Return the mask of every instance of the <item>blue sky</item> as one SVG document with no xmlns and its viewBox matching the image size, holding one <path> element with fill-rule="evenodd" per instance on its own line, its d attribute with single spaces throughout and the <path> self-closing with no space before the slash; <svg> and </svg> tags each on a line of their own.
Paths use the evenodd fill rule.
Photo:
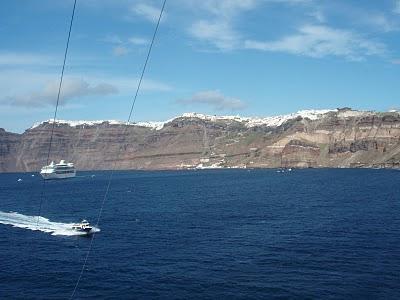
<svg viewBox="0 0 400 300">
<path fill-rule="evenodd" d="M 386 111 L 400 106 L 400 0 L 353 1 L 349 0 L 168 0 L 134 114 L 134 121 L 165 120 L 185 112 L 195 112 L 223 115 L 267 116 L 288 113 L 303 109 L 318 109 L 348 106 L 358 109 Z M 58 118 L 77 120 L 111 119 L 126 120 L 162 0 L 78 0 Z M 0 126 L 15 132 L 21 132 L 36 122 L 52 118 L 73 0 L 56 1 L 52 0 L 4 0 L 0 13 Z"/>
</svg>

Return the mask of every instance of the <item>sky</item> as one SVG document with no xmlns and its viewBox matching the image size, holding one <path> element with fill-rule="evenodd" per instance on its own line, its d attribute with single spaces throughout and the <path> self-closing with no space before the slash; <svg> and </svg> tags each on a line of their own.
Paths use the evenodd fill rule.
<svg viewBox="0 0 400 300">
<path fill-rule="evenodd" d="M 350 106 L 355 109 L 384 111 L 400 108 L 400 0 L 198 0 L 168 0 L 137 100 L 132 121 L 161 121 L 189 112 L 222 115 L 269 116 L 289 113 L 305 109 L 331 109 Z M 59 109 L 57 118 L 67 120 L 126 120 L 162 4 L 162 0 L 78 0 L 71 36 Z M 73 0 L 3 0 L 0 14 L 0 127 L 13 132 L 22 132 L 36 122 L 51 119 L 54 112 L 58 85 L 73 4 Z"/>
</svg>

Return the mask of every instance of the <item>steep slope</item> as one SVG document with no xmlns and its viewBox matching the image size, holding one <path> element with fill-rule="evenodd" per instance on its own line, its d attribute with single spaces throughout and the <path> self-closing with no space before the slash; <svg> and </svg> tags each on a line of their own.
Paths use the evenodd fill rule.
<svg viewBox="0 0 400 300">
<path fill-rule="evenodd" d="M 191 113 L 163 122 L 151 122 L 131 124 L 115 121 L 57 121 L 54 134 L 51 159 L 55 160 L 64 159 L 74 162 L 78 169 L 110 169 L 115 165 L 117 169 L 166 169 L 222 167 L 263 167 L 267 168 L 292 167 L 399 167 L 400 157 L 400 114 L 396 112 L 383 113 L 354 111 L 349 109 L 340 110 L 304 111 L 284 116 L 261 118 L 244 118 L 237 116 L 210 116 Z M 38 170 L 45 163 L 52 123 L 47 121 L 35 125 L 20 135 L 0 131 L 0 171 L 29 171 Z"/>
<path fill-rule="evenodd" d="M 15 156 L 18 151 L 18 147 L 20 136 L 17 134 L 6 132 L 4 129 L 0 128 L 0 172 L 3 172 L 16 170 L 15 165 L 16 158 Z"/>
</svg>

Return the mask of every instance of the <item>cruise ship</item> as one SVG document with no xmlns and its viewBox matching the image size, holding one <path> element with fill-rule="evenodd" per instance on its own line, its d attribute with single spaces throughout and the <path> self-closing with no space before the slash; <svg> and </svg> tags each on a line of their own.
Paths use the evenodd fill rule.
<svg viewBox="0 0 400 300">
<path fill-rule="evenodd" d="M 71 178 L 76 176 L 76 171 L 73 163 L 66 163 L 65 160 L 61 160 L 60 163 L 56 164 L 52 161 L 51 164 L 42 168 L 40 173 L 43 178 L 46 179 L 58 179 Z"/>
</svg>

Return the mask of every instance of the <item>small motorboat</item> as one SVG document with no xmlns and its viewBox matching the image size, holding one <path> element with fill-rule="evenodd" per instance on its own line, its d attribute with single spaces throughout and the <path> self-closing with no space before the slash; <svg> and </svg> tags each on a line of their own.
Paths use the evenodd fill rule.
<svg viewBox="0 0 400 300">
<path fill-rule="evenodd" d="M 86 234 L 90 234 L 91 233 L 93 228 L 87 220 L 82 220 L 80 223 L 76 223 L 72 225 L 72 229 L 76 231 L 81 232 Z"/>
</svg>

